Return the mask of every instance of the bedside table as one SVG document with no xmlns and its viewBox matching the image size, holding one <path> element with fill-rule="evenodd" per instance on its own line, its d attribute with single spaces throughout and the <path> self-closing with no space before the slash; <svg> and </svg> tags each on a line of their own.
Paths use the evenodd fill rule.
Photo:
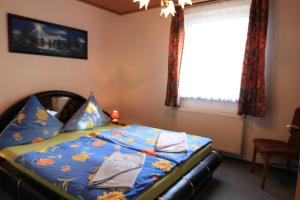
<svg viewBox="0 0 300 200">
<path fill-rule="evenodd" d="M 112 124 L 123 126 L 126 126 L 127 124 L 119 122 L 112 122 Z"/>
</svg>

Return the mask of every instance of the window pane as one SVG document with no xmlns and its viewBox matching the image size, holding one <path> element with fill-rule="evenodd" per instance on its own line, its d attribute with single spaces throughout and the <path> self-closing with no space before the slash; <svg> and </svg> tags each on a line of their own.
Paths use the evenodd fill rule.
<svg viewBox="0 0 300 200">
<path fill-rule="evenodd" d="M 249 0 L 236 0 L 193 8 L 185 10 L 185 41 L 181 68 L 180 83 L 180 87 L 179 91 L 181 97 L 187 97 L 227 101 L 237 101 L 239 94 L 242 66 L 246 40 L 248 26 L 250 2 Z"/>
</svg>

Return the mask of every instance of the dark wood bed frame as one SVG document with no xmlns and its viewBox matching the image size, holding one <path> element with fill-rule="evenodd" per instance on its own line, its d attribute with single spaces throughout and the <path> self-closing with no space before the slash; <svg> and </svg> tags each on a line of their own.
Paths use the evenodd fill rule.
<svg viewBox="0 0 300 200">
<path fill-rule="evenodd" d="M 0 157 L 0 186 L 4 189 L 15 199 L 32 200 L 60 200 L 65 198 L 39 183 L 14 167 L 3 158 Z M 222 158 L 218 152 L 212 151 L 206 158 L 181 178 L 166 191 L 156 198 L 162 200 L 176 200 L 191 199 L 199 190 L 212 176 L 216 168 L 220 165 Z M 46 109 L 52 109 L 51 100 L 52 97 L 69 97 L 69 99 L 61 112 L 59 119 L 65 123 L 77 110 L 86 100 L 84 97 L 74 93 L 66 91 L 52 90 L 54 91 L 48 91 L 32 94 L 36 96 Z M 19 112 L 22 108 L 30 96 L 24 98 L 14 104 L 4 111 L 0 116 L 0 135 L 2 131 Z M 108 116 L 110 115 L 106 112 L 105 112 Z"/>
</svg>

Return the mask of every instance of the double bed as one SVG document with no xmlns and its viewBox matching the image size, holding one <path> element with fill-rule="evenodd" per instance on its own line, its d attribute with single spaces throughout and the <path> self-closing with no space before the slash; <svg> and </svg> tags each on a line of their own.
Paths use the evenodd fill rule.
<svg viewBox="0 0 300 200">
<path fill-rule="evenodd" d="M 212 150 L 212 140 L 203 137 L 188 135 L 188 144 L 190 151 L 184 154 L 165 153 L 155 152 L 153 148 L 158 136 L 158 132 L 170 132 L 165 130 L 136 125 L 121 126 L 117 124 L 108 124 L 91 130 L 79 131 L 58 134 L 54 137 L 38 143 L 13 146 L 0 149 L 0 170 L 1 186 L 9 192 L 15 199 L 136 199 L 140 200 L 157 199 L 191 199 L 198 190 L 211 178 L 213 173 L 221 162 L 221 156 L 216 152 Z M 140 172 L 133 189 L 123 193 L 118 190 L 110 189 L 92 189 L 87 187 L 90 176 L 98 170 L 93 169 L 102 162 L 101 153 L 111 154 L 115 148 L 119 151 L 146 153 L 145 165 Z M 51 110 L 57 110 L 59 114 L 58 119 L 65 124 L 87 99 L 74 93 L 63 91 L 47 91 L 34 94 L 45 108 Z M 0 132 L 13 120 L 23 107 L 29 98 L 29 96 L 12 105 L 0 115 Z M 67 158 L 77 155 L 76 160 L 91 160 L 86 167 L 90 170 L 83 170 L 77 165 L 67 165 Z M 62 180 L 60 171 L 68 172 L 71 168 L 76 168 L 75 174 L 59 183 L 54 181 Z M 55 166 L 44 168 L 49 162 L 52 157 L 65 164 L 61 166 Z M 38 168 L 32 168 L 37 163 L 42 165 Z M 154 153 L 144 152 L 145 148 Z M 164 161 L 164 165 L 156 165 Z M 115 196 L 109 194 L 114 192 Z M 141 138 L 145 138 L 144 143 Z"/>
</svg>

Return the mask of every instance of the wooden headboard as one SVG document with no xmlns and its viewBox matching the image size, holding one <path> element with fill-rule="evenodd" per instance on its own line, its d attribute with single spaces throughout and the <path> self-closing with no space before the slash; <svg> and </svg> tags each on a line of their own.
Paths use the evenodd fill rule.
<svg viewBox="0 0 300 200">
<path fill-rule="evenodd" d="M 86 98 L 74 93 L 66 91 L 55 90 L 47 91 L 32 94 L 18 101 L 6 109 L 0 116 L 0 134 L 4 128 L 9 124 L 25 105 L 27 101 L 30 96 L 35 95 L 41 103 L 46 109 L 53 110 L 58 112 L 58 119 L 64 123 L 66 123 L 73 115 L 84 103 L 86 100 Z M 103 112 L 109 116 L 109 114 L 105 111 Z"/>
</svg>

